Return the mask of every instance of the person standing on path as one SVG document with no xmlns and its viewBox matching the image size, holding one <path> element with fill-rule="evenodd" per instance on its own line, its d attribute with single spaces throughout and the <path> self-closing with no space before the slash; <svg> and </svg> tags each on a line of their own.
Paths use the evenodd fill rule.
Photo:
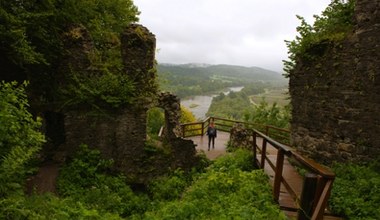
<svg viewBox="0 0 380 220">
<path fill-rule="evenodd" d="M 212 143 L 212 147 L 214 150 L 215 143 L 215 139 L 217 136 L 217 128 L 216 130 L 214 122 L 210 122 L 209 126 L 206 133 L 208 137 L 208 152 L 210 149 L 211 141 Z"/>
</svg>

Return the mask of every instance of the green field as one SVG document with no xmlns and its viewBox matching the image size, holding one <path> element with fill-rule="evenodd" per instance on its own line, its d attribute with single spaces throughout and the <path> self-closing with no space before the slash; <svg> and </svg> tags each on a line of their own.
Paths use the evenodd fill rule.
<svg viewBox="0 0 380 220">
<path fill-rule="evenodd" d="M 261 99 L 265 98 L 265 101 L 270 105 L 271 105 L 275 102 L 280 106 L 284 106 L 288 104 L 289 104 L 290 100 L 289 96 L 288 91 L 287 89 L 280 89 L 276 90 L 266 90 L 265 93 L 250 96 L 251 101 L 254 103 L 258 104 L 263 100 Z"/>
</svg>

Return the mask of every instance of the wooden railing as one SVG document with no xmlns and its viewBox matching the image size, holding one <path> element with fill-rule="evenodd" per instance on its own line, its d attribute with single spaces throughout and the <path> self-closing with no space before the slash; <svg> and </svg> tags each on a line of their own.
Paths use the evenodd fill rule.
<svg viewBox="0 0 380 220">
<path fill-rule="evenodd" d="M 274 200 L 278 202 L 280 193 L 281 184 L 283 184 L 288 192 L 299 205 L 298 210 L 298 219 L 322 219 L 325 211 L 335 175 L 330 169 L 321 165 L 310 159 L 304 157 L 291 148 L 276 141 L 262 133 L 256 130 L 252 130 L 253 142 L 253 146 L 252 147 L 256 164 L 263 170 L 266 162 L 268 163 L 275 173 L 274 177 L 273 192 Z M 305 176 L 301 195 L 299 197 L 296 192 L 282 175 L 285 156 L 294 160 L 308 172 Z M 272 163 L 267 156 L 267 145 L 269 144 L 277 149 L 276 165 Z M 258 137 L 262 138 L 262 146 L 258 146 L 257 141 Z M 292 210 L 292 207 L 280 207 L 287 210 Z M 257 154 L 259 150 L 260 155 Z"/>
<path fill-rule="evenodd" d="M 193 136 L 204 135 L 206 132 L 210 122 L 213 121 L 218 129 L 218 130 L 222 131 L 229 132 L 234 125 L 238 123 L 243 124 L 247 128 L 254 129 L 262 132 L 268 136 L 273 138 L 284 144 L 290 144 L 290 134 L 289 130 L 275 127 L 274 126 L 258 124 L 256 123 L 252 123 L 241 121 L 227 119 L 216 117 L 209 117 L 204 120 L 197 122 L 181 124 L 182 137 L 189 137 Z"/>
<path fill-rule="evenodd" d="M 289 131 L 271 126 L 267 126 L 226 119 L 214 117 L 210 117 L 201 122 L 182 124 L 182 136 L 185 137 L 200 135 L 204 135 L 210 122 L 214 121 L 218 129 L 222 131 L 229 132 L 232 127 L 235 123 L 242 123 L 251 131 L 252 139 L 252 149 L 255 160 L 255 165 L 263 170 L 266 163 L 266 161 L 274 172 L 273 197 L 276 202 L 279 202 L 281 184 L 284 186 L 293 199 L 298 205 L 296 210 L 292 207 L 280 207 L 283 209 L 290 211 L 298 211 L 297 219 L 308 219 L 317 220 L 322 219 L 325 211 L 335 175 L 330 169 L 319 164 L 312 160 L 305 158 L 294 150 L 283 143 L 289 143 Z M 283 176 L 283 172 L 284 162 L 286 157 L 297 162 L 302 168 L 308 171 L 304 178 L 302 190 L 300 197 Z M 273 164 L 267 156 L 267 150 L 268 144 L 277 149 L 276 164 Z M 260 147 L 257 140 L 262 139 L 262 144 Z M 282 137 L 281 142 L 274 140 L 279 137 Z"/>
</svg>

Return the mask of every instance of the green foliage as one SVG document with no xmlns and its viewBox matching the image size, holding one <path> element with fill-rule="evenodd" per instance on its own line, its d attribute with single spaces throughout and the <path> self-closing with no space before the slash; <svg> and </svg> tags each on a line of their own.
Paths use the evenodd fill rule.
<svg viewBox="0 0 380 220">
<path fill-rule="evenodd" d="M 249 98 L 246 93 L 242 92 L 235 92 L 231 91 L 228 95 L 221 94 L 213 99 L 209 109 L 207 113 L 205 114 L 208 116 L 216 116 L 224 118 L 229 118 L 238 120 L 242 118 L 245 109 L 247 109 L 252 105 L 249 100 Z"/>
<path fill-rule="evenodd" d="M 43 135 L 38 130 L 41 125 L 41 121 L 38 117 L 36 121 L 29 112 L 27 108 L 29 107 L 25 93 L 26 83 L 18 86 L 16 82 L 8 83 L 0 82 L 0 156 L 0 197 L 7 196 L 13 193 L 22 192 L 22 183 L 26 176 L 31 170 L 26 166 L 30 160 L 34 158 L 36 152 L 38 151 L 45 140 Z"/>
<path fill-rule="evenodd" d="M 161 90 L 172 92 L 182 98 L 197 95 L 201 95 L 221 91 L 229 87 L 248 85 L 252 83 L 257 83 L 261 81 L 268 82 L 275 84 L 285 84 L 286 82 L 280 74 L 275 72 L 255 67 L 248 67 L 224 65 L 217 65 L 202 67 L 187 65 L 158 65 L 158 73 Z"/>
<path fill-rule="evenodd" d="M 182 124 L 196 122 L 197 120 L 193 114 L 190 110 L 183 106 L 181 106 L 181 112 L 180 123 Z M 202 125 L 200 124 L 195 124 L 197 125 L 192 125 L 186 126 L 186 130 L 194 130 L 186 132 L 186 135 L 189 136 L 196 135 L 200 135 L 202 132 Z"/>
<path fill-rule="evenodd" d="M 261 94 L 259 93 L 264 93 L 266 88 L 267 89 L 272 87 L 274 86 L 268 83 L 258 82 L 254 83 L 251 83 L 247 85 L 245 85 L 243 89 L 240 91 L 242 92 L 248 95 L 248 96 L 252 95 Z"/>
<path fill-rule="evenodd" d="M 172 174 L 160 177 L 156 179 L 149 184 L 148 189 L 151 195 L 153 200 L 160 201 L 179 199 L 181 196 L 186 187 L 189 185 L 189 181 L 187 180 L 186 175 L 182 170 L 177 170 L 172 173 Z"/>
<path fill-rule="evenodd" d="M 352 28 L 353 14 L 354 12 L 355 0 L 333 0 L 327 8 L 323 11 L 321 16 L 314 15 L 315 21 L 312 27 L 300 16 L 296 17 L 301 20 L 301 25 L 297 29 L 299 36 L 296 36 L 295 40 L 291 41 L 285 41 L 288 48 L 289 60 L 284 62 L 284 70 L 288 77 L 294 68 L 297 57 L 302 57 L 307 59 L 311 59 L 315 56 L 323 55 L 326 46 L 331 42 L 341 41 Z"/>
<path fill-rule="evenodd" d="M 197 121 L 195 117 L 191 111 L 185 107 L 183 106 L 181 106 L 181 112 L 180 123 L 188 123 L 195 122 Z"/>
<path fill-rule="evenodd" d="M 266 83 L 253 83 L 247 86 L 246 86 L 239 92 L 231 92 L 227 95 L 221 93 L 217 96 L 213 98 L 211 105 L 206 115 L 211 116 L 215 116 L 224 118 L 228 118 L 236 120 L 244 120 L 248 122 L 258 123 L 265 125 L 271 125 L 283 128 L 287 126 L 289 122 L 290 116 L 290 111 L 289 106 L 283 107 L 285 108 L 279 106 L 275 103 L 271 106 L 263 99 L 259 105 L 254 105 L 251 101 L 251 95 L 257 95 L 258 93 L 262 93 L 266 90 L 264 89 L 275 88 L 271 85 Z"/>
<path fill-rule="evenodd" d="M 127 24 L 138 21 L 138 18 L 136 17 L 139 13 L 131 0 L 118 0 L 104 1 L 66 0 L 57 2 L 61 8 L 60 13 L 60 19 L 65 19 L 66 22 L 85 25 L 90 31 L 95 41 L 96 46 L 99 48 L 107 48 L 118 43 L 113 41 L 117 41 L 118 37 Z"/>
<path fill-rule="evenodd" d="M 156 107 L 157 108 L 153 108 L 149 109 L 147 116 L 147 131 L 150 136 L 153 137 L 157 136 L 159 132 L 161 127 L 164 126 L 165 121 L 165 117 L 163 109 Z M 195 116 L 186 107 L 182 106 L 181 107 L 181 112 L 180 123 L 186 123 L 195 122 L 196 120 Z M 192 126 L 188 129 L 193 129 L 200 126 Z"/>
<path fill-rule="evenodd" d="M 34 195 L 26 197 L 17 197 L 15 196 L 0 200 L 0 219 L 36 219 L 40 220 L 61 219 L 92 219 L 97 220 L 108 219 L 112 220 L 117 219 L 121 219 L 118 215 L 109 213 L 100 214 L 98 210 L 94 209 L 87 209 L 81 202 L 71 199 L 72 198 L 61 199 L 55 196 L 48 194 L 44 195 Z"/>
<path fill-rule="evenodd" d="M 18 65 L 33 64 L 42 64 L 46 65 L 53 64 L 56 60 L 64 51 L 60 37 L 67 27 L 74 24 L 80 24 L 86 27 L 91 33 L 98 49 L 102 50 L 110 48 L 110 45 L 115 45 L 114 39 L 119 35 L 122 29 L 127 24 L 138 20 L 136 16 L 139 13 L 131 0 L 92 1 L 80 0 L 66 0 L 20 1 L 8 1 L 2 0 L 0 3 L 0 39 L 0 51 L 5 54 L 10 61 Z"/>
<path fill-rule="evenodd" d="M 99 110 L 105 107 L 117 108 L 123 106 L 132 102 L 133 98 L 134 87 L 132 83 L 128 77 L 121 75 L 108 73 L 101 75 L 96 75 L 88 76 L 76 74 L 72 74 L 72 82 L 68 84 L 66 88 L 61 90 L 63 98 L 61 99 L 66 100 L 62 107 L 66 106 L 70 107 L 75 106 L 79 106 L 87 104 L 93 107 L 94 109 Z"/>
<path fill-rule="evenodd" d="M 250 110 L 246 111 L 244 115 L 244 121 L 249 122 L 266 125 L 270 125 L 281 128 L 287 128 L 289 127 L 290 117 L 291 117 L 290 112 L 290 107 L 289 105 L 283 108 L 280 107 L 275 103 L 271 106 L 270 107 L 264 98 L 260 103 L 261 104 L 253 106 Z"/>
<path fill-rule="evenodd" d="M 154 137 L 157 136 L 161 128 L 164 124 L 164 122 L 165 118 L 163 109 L 159 108 L 152 108 L 148 110 L 147 115 L 147 132 L 149 135 Z"/>
<path fill-rule="evenodd" d="M 378 167 L 380 163 L 377 161 L 368 165 L 346 164 L 335 164 L 333 169 L 337 176 L 335 180 L 330 199 L 330 205 L 333 212 L 345 216 L 349 219 L 380 219 L 380 212 L 379 208 L 380 200 L 380 173 Z"/>
<path fill-rule="evenodd" d="M 280 211 L 278 206 L 273 202 L 272 197 L 271 189 L 268 182 L 268 178 L 261 169 L 249 172 L 241 170 L 240 161 L 243 157 L 247 158 L 247 152 L 239 152 L 236 159 L 239 161 L 234 161 L 234 156 L 230 155 L 229 162 L 218 162 L 218 158 L 215 163 L 210 167 L 207 172 L 200 175 L 193 183 L 193 184 L 184 191 L 180 199 L 160 203 L 142 216 L 134 216 L 134 219 L 286 219 L 285 215 Z M 242 165 L 243 169 L 245 169 L 245 165 Z"/>
<path fill-rule="evenodd" d="M 244 171 L 251 171 L 254 169 L 253 160 L 254 162 L 253 155 L 250 151 L 243 149 L 238 149 L 233 152 L 233 154 L 228 154 L 215 161 L 212 165 L 211 168 L 217 171 L 221 171 L 232 170 L 238 169 Z"/>
<path fill-rule="evenodd" d="M 133 87 L 127 76 L 121 74 L 122 66 L 119 35 L 129 23 L 138 21 L 138 12 L 132 0 L 117 0 L 99 1 L 77 0 L 5 1 L 0 0 L 0 49 L 2 69 L 8 78 L 19 79 L 31 79 L 31 84 L 34 96 L 43 101 L 53 102 L 57 104 L 72 105 L 89 104 L 96 108 L 107 106 L 118 107 L 130 102 L 133 91 Z M 81 33 L 75 31 L 74 27 L 82 27 L 89 31 L 90 35 L 88 40 L 94 40 L 94 48 L 82 48 L 91 51 L 87 54 L 91 67 L 82 71 L 94 72 L 98 75 L 86 76 L 74 75 L 72 79 L 66 79 L 71 73 L 68 66 L 61 66 L 67 59 L 67 48 L 64 48 L 67 38 L 72 39 L 80 38 Z M 57 91 L 67 82 L 72 83 L 67 88 L 63 88 L 63 94 Z"/>
<path fill-rule="evenodd" d="M 87 209 L 95 209 L 102 213 L 106 213 L 108 212 L 117 214 L 121 216 L 127 216 L 136 213 L 142 212 L 146 209 L 145 205 L 147 198 L 146 196 L 139 196 L 135 194 L 126 183 L 125 177 L 121 176 L 115 176 L 111 175 L 109 169 L 114 161 L 110 160 L 105 160 L 100 158 L 100 152 L 97 150 L 92 150 L 83 144 L 72 162 L 62 169 L 58 181 L 58 187 L 60 195 L 71 198 L 84 204 Z"/>
<path fill-rule="evenodd" d="M 79 149 L 71 162 L 62 169 L 60 173 L 60 177 L 58 183 L 58 187 L 61 195 L 68 195 L 75 191 L 79 186 L 85 190 L 93 186 L 98 187 L 102 184 L 103 176 L 112 165 L 114 161 L 110 160 L 100 159 L 100 150 L 93 150 L 89 149 L 87 145 L 80 145 Z"/>
</svg>

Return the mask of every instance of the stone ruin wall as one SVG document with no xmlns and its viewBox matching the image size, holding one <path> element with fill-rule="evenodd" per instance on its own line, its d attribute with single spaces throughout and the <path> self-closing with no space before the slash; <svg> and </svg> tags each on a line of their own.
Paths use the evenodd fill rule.
<svg viewBox="0 0 380 220">
<path fill-rule="evenodd" d="M 291 103 L 293 108 L 291 126 L 292 143 L 297 149 L 320 162 L 328 164 L 334 161 L 363 161 L 380 157 L 380 0 L 357 0 L 355 11 L 355 26 L 353 32 L 343 41 L 338 43 L 324 42 L 317 46 L 316 51 L 318 58 L 312 61 L 303 59 L 299 60 L 294 71 L 290 77 L 289 86 L 291 97 Z"/>
<path fill-rule="evenodd" d="M 155 85 L 155 72 L 153 71 L 155 59 L 155 36 L 144 27 L 136 24 L 132 24 L 127 27 L 121 36 L 121 51 L 125 72 L 134 82 L 136 86 L 137 99 L 136 102 L 124 108 L 112 110 L 105 115 L 99 115 L 93 116 L 85 109 L 75 109 L 64 113 L 65 144 L 60 145 L 58 151 L 63 151 L 69 155 L 76 150 L 79 145 L 84 143 L 93 148 L 99 149 L 104 157 L 114 159 L 116 168 L 126 174 L 129 180 L 136 183 L 143 183 L 151 178 L 164 172 L 170 168 L 175 169 L 179 167 L 185 169 L 189 169 L 197 163 L 195 147 L 193 142 L 176 137 L 179 133 L 180 101 L 176 96 L 169 93 L 160 93 Z M 147 137 L 146 127 L 147 125 L 147 111 L 154 107 L 159 107 L 163 109 L 165 113 L 165 127 L 166 127 L 164 139 L 166 145 L 170 147 L 169 154 L 156 155 L 155 161 L 151 161 L 151 155 L 144 150 Z"/>
<path fill-rule="evenodd" d="M 43 90 L 47 88 L 60 89 L 70 84 L 69 75 L 72 71 L 90 76 L 98 72 L 91 65 L 90 56 L 96 52 L 91 36 L 87 29 L 81 25 L 71 25 L 62 36 L 65 52 L 57 65 L 56 72 L 42 81 L 37 81 L 31 78 L 28 94 L 32 113 L 43 118 L 43 124 L 42 129 L 46 136 L 48 141 L 45 145 L 41 155 L 47 160 L 51 159 L 57 163 L 61 163 L 70 158 L 76 151 L 80 144 L 85 144 L 92 148 L 99 149 L 104 158 L 113 159 L 115 163 L 115 169 L 125 174 L 129 181 L 136 183 L 144 183 L 153 177 L 177 168 L 189 170 L 198 163 L 199 158 L 196 154 L 195 145 L 192 141 L 179 138 L 180 132 L 179 119 L 181 114 L 179 98 L 169 93 L 163 93 L 158 90 L 156 82 L 155 61 L 156 40 L 154 35 L 144 26 L 137 24 L 129 24 L 121 35 L 121 56 L 124 67 L 123 74 L 128 75 L 135 85 L 134 102 L 124 107 L 116 109 L 103 109 L 105 114 L 98 113 L 94 114 L 91 107 L 84 105 L 67 108 L 63 108 L 52 94 L 57 91 Z M 157 149 L 156 153 L 145 149 L 147 137 L 147 110 L 157 106 L 165 111 L 165 126 L 162 149 Z M 7 63 L 7 71 L 2 75 L 2 79 L 7 81 L 16 80 L 21 81 L 26 80 L 27 76 L 13 74 L 11 65 Z M 39 98 L 43 95 L 48 96 L 43 104 Z M 43 84 L 48 83 L 50 87 Z"/>
</svg>

